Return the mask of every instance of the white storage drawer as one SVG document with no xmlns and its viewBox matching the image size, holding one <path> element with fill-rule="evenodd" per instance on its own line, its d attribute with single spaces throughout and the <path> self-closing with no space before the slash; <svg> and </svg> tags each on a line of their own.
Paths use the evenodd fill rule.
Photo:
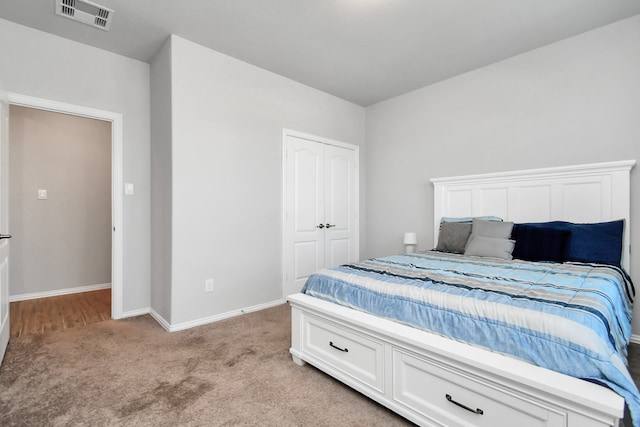
<svg viewBox="0 0 640 427">
<path fill-rule="evenodd" d="M 292 308 L 292 345 L 290 351 L 296 364 L 308 362 L 415 423 L 421 426 L 442 427 L 478 426 L 483 427 L 617 427 L 624 413 L 624 399 L 607 388 L 537 367 L 519 360 L 497 355 L 485 350 L 302 294 L 289 296 Z M 469 410 L 455 404 L 465 405 Z M 483 414 L 475 413 L 478 408 Z"/>
<path fill-rule="evenodd" d="M 459 426 L 498 427 L 559 427 L 567 425 L 567 414 L 558 409 L 549 407 L 495 386 L 480 383 L 473 377 L 460 370 L 394 348 L 393 355 L 393 374 L 394 378 L 393 399 L 425 417 L 432 420 L 435 425 L 441 425 L 450 427 Z"/>
<path fill-rule="evenodd" d="M 380 393 L 384 393 L 384 343 L 369 336 L 312 315 L 304 314 L 303 321 L 302 353 L 305 360 L 311 361 L 320 368 L 340 371 L 347 376 L 356 380 Z"/>
</svg>

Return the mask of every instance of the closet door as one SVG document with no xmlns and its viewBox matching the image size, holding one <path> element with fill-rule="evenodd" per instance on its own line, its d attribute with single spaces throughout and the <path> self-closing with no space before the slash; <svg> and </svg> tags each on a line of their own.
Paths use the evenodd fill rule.
<svg viewBox="0 0 640 427">
<path fill-rule="evenodd" d="M 325 162 L 324 215 L 325 222 L 324 235 L 324 266 L 334 266 L 357 261 L 357 199 L 356 154 L 354 150 L 326 145 L 324 158 Z"/>
<path fill-rule="evenodd" d="M 324 267 L 356 261 L 358 257 L 358 226 L 357 209 L 358 205 L 357 182 L 357 147 L 331 145 L 323 139 L 295 133 L 285 133 L 284 144 L 284 233 L 283 244 L 284 296 L 299 292 L 309 275 Z"/>
<path fill-rule="evenodd" d="M 324 245 L 324 147 L 316 142 L 291 136 L 286 137 L 285 216 L 284 260 L 285 264 L 285 296 L 300 290 L 309 275 L 323 267 L 325 254 Z"/>
</svg>

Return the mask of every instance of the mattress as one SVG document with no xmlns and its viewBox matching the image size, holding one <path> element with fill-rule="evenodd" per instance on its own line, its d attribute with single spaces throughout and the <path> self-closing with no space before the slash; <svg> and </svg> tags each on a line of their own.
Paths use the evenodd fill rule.
<svg viewBox="0 0 640 427">
<path fill-rule="evenodd" d="M 640 395 L 627 367 L 626 351 L 631 335 L 631 321 L 634 290 L 629 277 L 621 268 L 602 264 L 532 262 L 467 256 L 430 251 L 371 259 L 356 263 L 321 270 L 310 277 L 302 290 L 305 294 L 392 320 L 496 352 L 525 360 L 542 367 L 609 387 L 624 397 L 636 426 L 640 418 Z"/>
</svg>

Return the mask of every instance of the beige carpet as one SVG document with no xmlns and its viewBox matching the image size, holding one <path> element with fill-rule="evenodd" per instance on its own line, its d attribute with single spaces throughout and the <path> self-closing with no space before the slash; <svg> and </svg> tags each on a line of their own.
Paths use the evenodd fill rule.
<svg viewBox="0 0 640 427">
<path fill-rule="evenodd" d="M 410 423 L 310 366 L 299 367 L 293 363 L 288 352 L 290 341 L 290 310 L 287 304 L 181 332 L 167 333 L 149 316 L 92 324 L 85 327 L 11 339 L 0 373 L 0 425 L 5 426 L 179 426 L 363 426 L 404 426 Z"/>
<path fill-rule="evenodd" d="M 299 367 L 293 363 L 288 352 L 290 341 L 290 310 L 288 304 L 180 332 L 167 333 L 149 316 L 91 324 L 86 327 L 12 338 L 0 370 L 0 426 L 338 426 L 406 426 L 410 423 L 310 366 Z M 640 346 L 632 344 L 629 350 L 629 361 L 633 378 L 640 379 Z"/>
</svg>

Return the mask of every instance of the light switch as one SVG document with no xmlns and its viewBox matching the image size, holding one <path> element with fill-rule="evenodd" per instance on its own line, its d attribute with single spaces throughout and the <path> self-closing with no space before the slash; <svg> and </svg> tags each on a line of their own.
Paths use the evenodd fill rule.
<svg viewBox="0 0 640 427">
<path fill-rule="evenodd" d="M 134 184 L 132 183 L 125 183 L 125 195 L 134 195 Z"/>
<path fill-rule="evenodd" d="M 45 189 L 38 189 L 38 199 L 41 200 L 46 200 L 47 198 L 47 190 Z"/>
</svg>

